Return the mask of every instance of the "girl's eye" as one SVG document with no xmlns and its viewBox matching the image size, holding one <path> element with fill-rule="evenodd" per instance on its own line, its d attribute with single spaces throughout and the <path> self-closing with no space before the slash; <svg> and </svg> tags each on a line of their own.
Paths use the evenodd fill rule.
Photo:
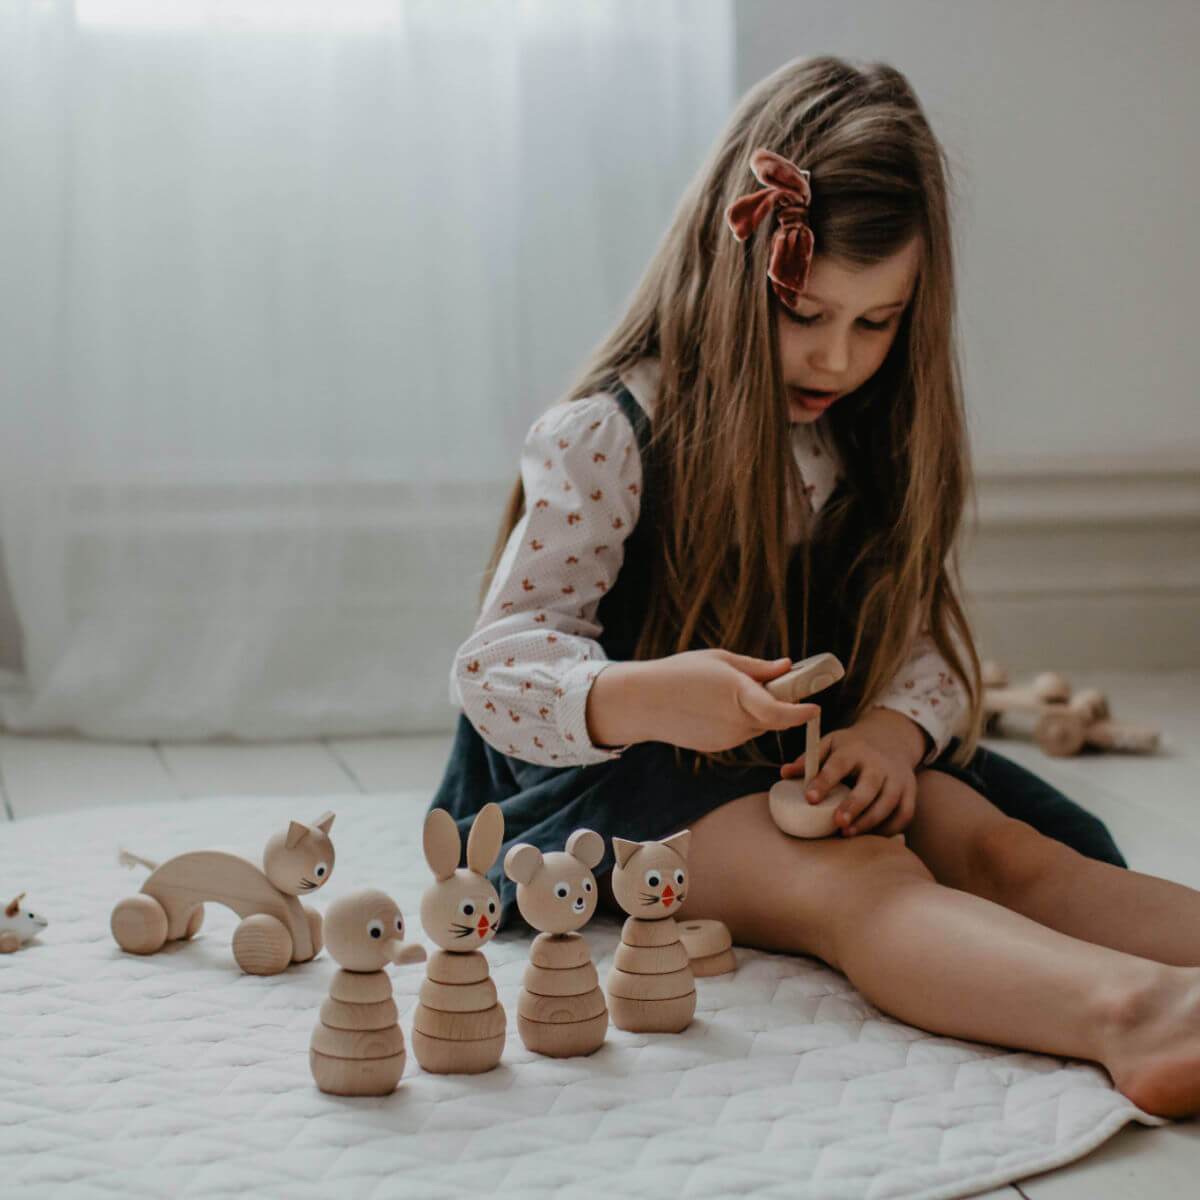
<svg viewBox="0 0 1200 1200">
<path fill-rule="evenodd" d="M 368 926 L 368 932 L 372 939 L 380 939 L 383 935 L 383 923 L 378 920 L 374 920 Z"/>
<path fill-rule="evenodd" d="M 469 917 L 474 915 L 475 907 L 473 903 L 469 901 L 463 901 L 459 907 L 459 911 L 465 916 Z"/>
<path fill-rule="evenodd" d="M 593 885 L 591 880 L 584 880 L 583 885 L 583 890 L 587 893 L 591 893 L 593 890 Z"/>
<path fill-rule="evenodd" d="M 570 889 L 565 882 L 559 882 L 554 889 L 554 895 L 560 899 L 565 899 L 569 894 Z"/>
<path fill-rule="evenodd" d="M 810 326 L 820 319 L 818 316 L 805 317 L 790 310 L 785 307 L 784 310 L 793 322 L 803 326 Z M 878 323 L 869 321 L 865 318 L 859 318 L 859 324 L 870 331 L 881 331 L 889 327 L 891 323 L 890 319 Z"/>
<path fill-rule="evenodd" d="M 682 887 L 685 881 L 685 874 L 683 870 L 677 869 L 674 875 L 675 882 L 677 886 Z"/>
<path fill-rule="evenodd" d="M 322 862 L 316 865 L 315 872 L 316 879 L 323 879 L 328 871 L 328 866 Z"/>
<path fill-rule="evenodd" d="M 648 887 L 653 888 L 659 887 L 662 881 L 660 873 L 655 870 L 649 870 L 645 876 L 645 882 Z"/>
</svg>

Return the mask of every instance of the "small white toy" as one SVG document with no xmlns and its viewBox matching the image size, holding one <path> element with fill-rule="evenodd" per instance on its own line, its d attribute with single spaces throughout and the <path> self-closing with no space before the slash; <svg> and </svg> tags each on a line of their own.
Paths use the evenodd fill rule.
<svg viewBox="0 0 1200 1200">
<path fill-rule="evenodd" d="M 47 918 L 21 906 L 21 902 L 27 893 L 20 893 L 6 907 L 0 917 L 0 953 L 9 953 L 14 952 L 37 935 L 48 926 Z"/>
</svg>

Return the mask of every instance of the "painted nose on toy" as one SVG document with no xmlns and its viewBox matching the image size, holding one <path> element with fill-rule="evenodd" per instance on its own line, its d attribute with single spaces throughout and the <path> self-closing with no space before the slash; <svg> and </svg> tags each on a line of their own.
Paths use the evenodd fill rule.
<svg viewBox="0 0 1200 1200">
<path fill-rule="evenodd" d="M 674 902 L 674 893 L 669 885 L 667 885 L 664 890 L 662 896 L 663 903 L 668 907 Z"/>
</svg>

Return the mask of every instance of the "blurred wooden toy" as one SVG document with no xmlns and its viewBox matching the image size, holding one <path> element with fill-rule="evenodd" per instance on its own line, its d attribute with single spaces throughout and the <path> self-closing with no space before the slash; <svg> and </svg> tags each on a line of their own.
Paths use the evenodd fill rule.
<svg viewBox="0 0 1200 1200">
<path fill-rule="evenodd" d="M 367 888 L 331 903 L 323 920 L 328 952 L 342 967 L 334 977 L 310 1041 L 309 1060 L 313 1077 L 322 1092 L 350 1096 L 376 1096 L 392 1093 L 403 1074 L 406 1060 L 405 1042 L 385 965 L 399 965 L 426 961 L 424 946 L 404 944 L 404 919 L 395 901 L 381 891 Z"/>
<path fill-rule="evenodd" d="M 49 925 L 47 918 L 36 914 L 28 908 L 22 908 L 21 902 L 26 896 L 24 892 L 17 895 L 4 909 L 0 917 L 0 953 L 12 953 L 36 936 Z"/>
<path fill-rule="evenodd" d="M 1152 754 L 1160 746 L 1160 734 L 1151 728 L 1112 721 L 1107 697 L 1096 689 L 1087 689 L 1073 693 L 1069 681 L 1055 673 L 1040 673 L 1028 687 L 1011 687 L 1004 668 L 992 662 L 983 663 L 985 733 L 995 737 L 1009 731 L 1015 725 L 1019 731 L 1032 732 L 1033 741 L 1047 754 L 1056 757 L 1077 755 L 1085 748 Z"/>
<path fill-rule="evenodd" d="M 694 1018 L 696 999 L 694 975 L 673 914 L 686 898 L 686 854 L 691 832 L 685 830 L 664 840 L 640 843 L 614 837 L 613 847 L 616 858 L 612 879 L 613 894 L 620 908 L 628 915 L 607 981 L 609 1008 L 614 1026 L 630 1032 L 683 1032 Z"/>
<path fill-rule="evenodd" d="M 851 790 L 843 784 L 836 784 L 818 804 L 810 804 L 804 795 L 820 767 L 820 714 L 806 723 L 805 771 L 803 779 L 779 779 L 769 791 L 769 811 L 779 828 L 790 835 L 803 838 L 821 838 L 829 836 L 837 830 L 835 815 L 838 806 Z M 768 691 L 779 700 L 795 703 L 832 685 L 844 676 L 844 668 L 836 656 L 830 653 L 822 653 L 804 660 L 787 673 L 764 684 Z"/>
<path fill-rule="evenodd" d="M 544 854 L 535 846 L 522 842 L 511 847 L 504 858 L 504 871 L 517 885 L 517 907 L 530 926 L 541 931 L 533 941 L 519 1002 L 518 1027 L 522 1042 L 531 1051 L 556 1058 L 593 1054 L 604 1042 L 608 1025 L 608 1013 L 588 944 L 579 931 L 594 915 L 598 897 L 593 870 L 604 854 L 603 838 L 592 830 L 578 829 L 569 838 L 564 851 Z"/>
<path fill-rule="evenodd" d="M 111 929 L 116 942 L 126 951 L 147 956 L 158 951 L 167 941 L 191 938 L 201 928 L 205 902 L 222 903 L 243 918 L 233 936 L 233 956 L 246 974 L 271 975 L 282 972 L 290 963 L 311 961 L 322 949 L 322 921 L 318 911 L 301 904 L 297 897 L 317 891 L 331 876 L 336 855 L 329 834 L 335 814 L 326 812 L 310 826 L 296 821 L 270 838 L 264 852 L 262 869 L 240 856 L 216 851 L 187 852 L 160 865 L 121 850 L 118 861 L 129 867 L 139 864 L 152 870 L 138 895 L 120 901 L 112 912 Z"/>
<path fill-rule="evenodd" d="M 500 1060 L 506 1039 L 506 1015 L 489 972 L 489 963 L 479 948 L 492 939 L 498 928 L 499 896 L 486 874 L 498 855 L 503 839 L 503 812 L 496 803 L 487 803 L 477 814 L 467 839 L 467 868 L 459 868 L 461 842 L 456 824 L 445 809 L 432 809 L 424 824 L 424 854 L 436 880 L 421 898 L 421 923 L 428 937 L 441 948 L 429 958 L 413 1023 L 412 1043 L 415 1056 L 425 1071 L 442 1074 L 472 1074 L 492 1070 Z"/>
<path fill-rule="evenodd" d="M 684 920 L 679 925 L 679 936 L 688 953 L 691 970 L 695 977 L 709 977 L 732 972 L 736 969 L 736 961 L 732 948 L 732 940 L 728 929 L 722 922 L 711 919 Z"/>
</svg>

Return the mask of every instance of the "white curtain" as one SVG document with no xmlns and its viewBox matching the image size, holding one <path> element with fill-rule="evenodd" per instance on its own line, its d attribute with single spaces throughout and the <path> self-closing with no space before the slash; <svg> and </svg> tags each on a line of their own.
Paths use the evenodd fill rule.
<svg viewBox="0 0 1200 1200">
<path fill-rule="evenodd" d="M 17 731 L 68 729 L 107 738 L 285 737 L 429 730 L 451 723 L 446 681 L 452 652 L 472 624 L 480 575 L 528 422 L 558 398 L 584 355 L 612 326 L 733 101 L 733 18 L 726 0 L 0 0 L 0 552 L 20 630 L 23 686 L 0 701 L 0 722 Z"/>
</svg>

